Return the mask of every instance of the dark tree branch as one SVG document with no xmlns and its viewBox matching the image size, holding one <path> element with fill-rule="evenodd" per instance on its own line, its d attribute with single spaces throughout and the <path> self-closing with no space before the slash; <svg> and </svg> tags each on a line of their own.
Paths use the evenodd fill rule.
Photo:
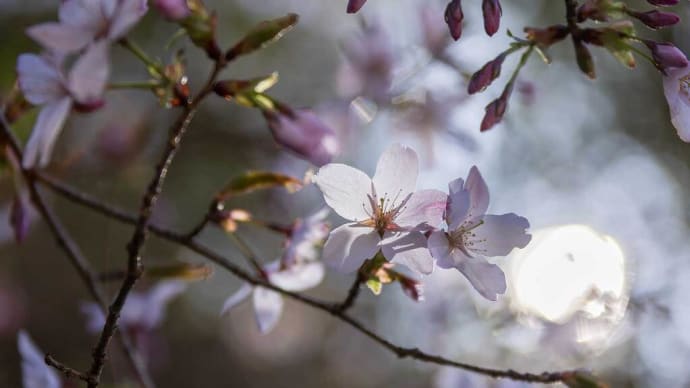
<svg viewBox="0 0 690 388">
<path fill-rule="evenodd" d="M 363 282 L 364 281 L 364 277 L 361 272 L 357 272 L 357 275 L 353 283 L 350 288 L 346 297 L 341 303 L 335 305 L 333 308 L 342 313 L 346 311 L 351 308 L 354 304 L 359 294 L 360 289 Z"/>
<path fill-rule="evenodd" d="M 60 372 L 68 379 L 78 379 L 84 381 L 88 383 L 91 381 L 88 375 L 71 368 L 65 365 L 58 361 L 49 354 L 46 354 L 44 361 L 48 365 L 54 368 Z"/>
<path fill-rule="evenodd" d="M 98 283 L 97 275 L 77 245 L 44 200 L 36 185 L 36 173 L 25 169 L 20 166 L 20 171 L 26 182 L 30 195 L 33 204 L 40 214 L 54 236 L 59 247 L 63 250 L 71 264 L 75 269 L 87 288 L 91 296 L 105 313 L 107 302 L 107 296 Z M 153 386 L 149 383 L 151 380 L 145 366 L 130 337 L 123 333 L 119 338 L 127 360 L 137 379 L 145 387 Z M 22 161 L 22 152 L 19 145 L 3 115 L 0 115 L 0 138 L 7 142 L 17 160 Z"/>
<path fill-rule="evenodd" d="M 96 346 L 93 352 L 93 361 L 89 373 L 91 379 L 88 384 L 88 388 L 95 388 L 99 385 L 100 379 L 105 363 L 108 346 L 117 329 L 117 324 L 120 314 L 131 291 L 143 273 L 142 251 L 147 240 L 150 221 L 153 210 L 159 197 L 169 169 L 179 149 L 182 140 L 194 116 L 201 101 L 212 92 L 213 85 L 219 73 L 226 65 L 224 59 L 214 63 L 214 67 L 206 82 L 196 97 L 188 104 L 184 105 L 184 110 L 172 127 L 165 150 L 155 169 L 154 175 L 143 195 L 133 234 L 127 246 L 128 257 L 127 264 L 127 274 L 114 300 L 108 310 L 107 318 Z"/>
<path fill-rule="evenodd" d="M 406 348 L 394 344 L 369 329 L 342 309 L 342 304 L 322 301 L 297 293 L 285 290 L 249 273 L 230 260 L 199 243 L 184 233 L 179 233 L 154 224 L 148 224 L 148 229 L 154 234 L 166 240 L 187 248 L 221 267 L 241 279 L 251 284 L 267 288 L 329 314 L 343 321 L 378 344 L 401 358 L 409 358 L 424 362 L 458 368 L 496 378 L 506 378 L 521 381 L 536 383 L 549 383 L 560 382 L 572 377 L 577 371 L 567 371 L 536 373 L 527 373 L 510 370 L 502 370 L 483 367 L 451 360 L 439 356 L 426 353 L 416 348 Z M 48 176 L 41 174 L 38 179 L 59 194 L 72 201 L 100 213 L 109 218 L 133 225 L 137 224 L 137 217 L 117 208 L 76 190 Z"/>
</svg>

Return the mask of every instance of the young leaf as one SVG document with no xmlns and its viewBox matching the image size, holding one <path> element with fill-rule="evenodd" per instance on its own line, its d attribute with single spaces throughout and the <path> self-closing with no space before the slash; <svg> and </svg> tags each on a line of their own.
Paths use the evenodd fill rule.
<svg viewBox="0 0 690 388">
<path fill-rule="evenodd" d="M 225 200 L 235 195 L 244 194 L 257 190 L 281 186 L 292 192 L 296 191 L 302 188 L 303 182 L 296 178 L 289 176 L 271 172 L 259 171 L 250 171 L 230 181 L 217 195 L 217 199 L 221 201 Z"/>
<path fill-rule="evenodd" d="M 299 18 L 297 14 L 291 13 L 287 15 L 279 18 L 261 22 L 253 28 L 238 42 L 227 52 L 226 59 L 230 60 L 242 55 L 248 54 L 264 47 L 280 38 L 295 25 L 297 24 Z"/>
</svg>

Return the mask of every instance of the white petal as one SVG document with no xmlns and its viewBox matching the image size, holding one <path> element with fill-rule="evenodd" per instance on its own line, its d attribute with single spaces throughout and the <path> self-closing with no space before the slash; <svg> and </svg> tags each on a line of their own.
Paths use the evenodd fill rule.
<svg viewBox="0 0 690 388">
<path fill-rule="evenodd" d="M 321 168 L 318 172 L 312 179 L 313 181 L 323 193 L 325 202 L 337 213 L 344 218 L 353 221 L 360 221 L 368 219 L 371 211 L 371 207 L 368 197 L 372 192 L 372 182 L 370 178 L 360 170 L 341 164 L 327 164 Z"/>
<path fill-rule="evenodd" d="M 317 286 L 323 280 L 325 273 L 323 263 L 319 262 L 311 262 L 292 265 L 287 269 L 269 274 L 269 281 L 273 284 L 283 289 L 290 291 L 303 291 Z"/>
<path fill-rule="evenodd" d="M 22 330 L 18 334 L 17 342 L 22 364 L 22 374 L 23 388 L 60 388 L 62 384 L 56 372 L 54 371 L 45 363 L 43 354 L 33 342 L 26 331 Z"/>
<path fill-rule="evenodd" d="M 493 301 L 497 300 L 497 294 L 503 294 L 506 290 L 506 282 L 504 273 L 497 265 L 489 263 L 484 258 L 471 258 L 473 259 L 463 260 L 456 266 L 465 276 L 479 293 L 486 298 Z"/>
<path fill-rule="evenodd" d="M 383 239 L 380 244 L 383 255 L 390 261 L 399 264 L 404 265 L 417 272 L 424 274 L 430 274 L 433 270 L 434 266 L 433 259 L 427 246 L 427 240 L 423 233 L 417 232 L 386 232 Z"/>
<path fill-rule="evenodd" d="M 681 79 L 690 76 L 690 71 L 687 66 L 686 68 L 673 68 L 668 70 L 668 75 L 663 77 L 664 94 L 668 102 L 672 123 L 676 129 L 679 136 L 684 142 L 690 142 L 690 98 L 687 87 Z"/>
<path fill-rule="evenodd" d="M 89 333 L 99 333 L 102 329 L 106 321 L 105 315 L 102 309 L 98 304 L 91 302 L 85 302 L 80 305 L 81 312 L 85 315 L 86 321 L 85 327 Z"/>
<path fill-rule="evenodd" d="M 529 223 L 526 218 L 510 213 L 502 215 L 486 215 L 483 219 L 482 225 L 473 230 L 474 234 L 472 240 L 474 244 L 471 248 L 471 250 L 485 256 L 504 256 L 510 253 L 513 248 L 523 248 L 528 244 L 531 239 L 531 235 L 526 233 L 526 229 L 529 228 Z"/>
<path fill-rule="evenodd" d="M 281 295 L 268 289 L 261 287 L 256 287 L 253 294 L 253 303 L 257 322 L 259 329 L 262 334 L 265 334 L 271 331 L 278 321 L 282 312 L 283 306 L 283 299 Z"/>
<path fill-rule="evenodd" d="M 221 315 L 226 313 L 237 305 L 243 301 L 249 296 L 253 289 L 251 285 L 245 283 L 232 295 L 228 298 L 226 300 L 221 310 Z"/>
<path fill-rule="evenodd" d="M 92 101 L 100 99 L 104 91 L 109 75 L 109 44 L 105 41 L 101 41 L 92 45 L 76 62 L 70 72 L 68 82 L 70 91 L 78 102 L 86 103 Z"/>
<path fill-rule="evenodd" d="M 464 188 L 464 181 L 461 177 L 449 183 L 449 194 L 446 207 L 445 218 L 450 230 L 456 230 L 465 220 L 469 210 L 470 204 L 470 196 L 469 191 Z"/>
<path fill-rule="evenodd" d="M 147 328 L 152 329 L 158 326 L 162 322 L 167 306 L 171 300 L 182 293 L 187 287 L 185 283 L 180 281 L 165 281 L 159 283 L 150 290 L 145 296 L 143 304 L 145 308 L 140 319 L 140 324 Z"/>
<path fill-rule="evenodd" d="M 430 253 L 435 260 L 436 258 L 436 264 L 441 268 L 447 269 L 453 267 L 457 264 L 453 254 L 454 252 L 445 232 L 441 231 L 434 231 L 429 237 L 427 242 Z"/>
<path fill-rule="evenodd" d="M 465 188 L 470 192 L 470 208 L 468 216 L 471 219 L 477 218 L 483 216 L 487 211 L 489 203 L 489 193 L 488 188 L 481 174 L 476 166 L 472 166 L 465 183 Z"/>
<path fill-rule="evenodd" d="M 44 166 L 48 164 L 58 135 L 62 128 L 72 106 L 72 100 L 68 97 L 64 97 L 63 99 L 46 105 L 42 108 L 39 114 L 24 152 L 23 165 L 26 168 L 32 168 L 36 166 Z"/>
<path fill-rule="evenodd" d="M 59 20 L 64 24 L 80 28 L 89 31 L 89 37 L 92 41 L 95 37 L 95 34 L 104 30 L 107 26 L 108 7 L 105 1 L 83 0 L 64 0 L 60 6 L 59 11 Z"/>
<path fill-rule="evenodd" d="M 353 223 L 341 225 L 341 226 L 333 230 L 325 244 L 322 255 L 323 261 L 331 267 L 341 272 L 348 273 L 356 271 L 366 259 L 370 259 L 377 253 L 380 236 L 372 228 L 359 226 Z"/>
<path fill-rule="evenodd" d="M 374 177 L 372 179 L 378 198 L 386 197 L 392 201 L 397 197 L 396 203 L 390 204 L 394 206 L 404 200 L 407 196 L 415 191 L 418 172 L 418 158 L 416 152 L 410 148 L 396 143 L 389 147 L 379 158 Z"/>
<path fill-rule="evenodd" d="M 436 228 L 441 224 L 446 206 L 448 196 L 443 192 L 436 190 L 422 190 L 414 193 L 405 205 L 404 210 L 395 219 L 395 224 L 404 228 L 412 228 L 423 229 Z"/>
<path fill-rule="evenodd" d="M 110 29 L 107 36 L 112 40 L 116 40 L 126 35 L 129 30 L 144 16 L 148 9 L 146 0 L 121 0 L 111 22 Z"/>
<path fill-rule="evenodd" d="M 62 78 L 54 64 L 53 64 L 45 58 L 34 54 L 23 54 L 18 57 L 17 68 L 19 86 L 27 101 L 35 105 L 41 105 L 61 98 L 67 95 L 64 87 L 62 83 Z"/>
<path fill-rule="evenodd" d="M 65 53 L 70 53 L 78 51 L 85 47 L 92 41 L 94 37 L 90 31 L 71 25 L 53 22 L 49 22 L 29 27 L 26 31 L 27 35 L 45 48 L 49 50 Z"/>
<path fill-rule="evenodd" d="M 470 221 L 479 219 L 486 213 L 489 203 L 489 195 L 488 188 L 484 180 L 476 166 L 473 165 L 463 186 L 461 178 L 449 183 L 449 202 L 447 216 L 450 231 L 456 229 L 465 221 Z"/>
</svg>

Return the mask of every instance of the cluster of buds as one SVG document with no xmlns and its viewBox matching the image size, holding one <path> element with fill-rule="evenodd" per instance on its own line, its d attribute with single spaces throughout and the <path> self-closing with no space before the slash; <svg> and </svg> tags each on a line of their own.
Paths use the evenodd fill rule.
<svg viewBox="0 0 690 388">
<path fill-rule="evenodd" d="M 490 36 L 494 35 L 498 30 L 500 25 L 500 19 L 502 15 L 502 9 L 499 0 L 482 0 L 482 7 L 485 32 Z M 452 0 L 447 4 L 444 16 L 445 16 L 445 21 L 448 26 L 450 33 L 454 40 L 460 39 L 462 32 L 462 25 L 464 18 L 464 16 L 461 5 L 461 0 Z"/>
</svg>

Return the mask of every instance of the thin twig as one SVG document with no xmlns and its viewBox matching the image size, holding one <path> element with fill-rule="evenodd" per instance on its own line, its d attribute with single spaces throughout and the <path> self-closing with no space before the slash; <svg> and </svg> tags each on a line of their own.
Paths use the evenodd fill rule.
<svg viewBox="0 0 690 388">
<path fill-rule="evenodd" d="M 90 382 L 90 378 L 88 375 L 71 368 L 65 365 L 58 361 L 49 354 L 46 354 L 44 360 L 46 364 L 54 368 L 60 372 L 68 379 L 78 379 L 86 382 Z"/>
<path fill-rule="evenodd" d="M 188 237 L 185 233 L 179 233 L 154 224 L 149 224 L 148 229 L 157 236 L 169 241 L 185 247 L 216 264 L 243 280 L 251 284 L 267 288 L 300 302 L 327 313 L 345 322 L 378 344 L 401 358 L 410 358 L 420 361 L 454 367 L 496 378 L 506 378 L 521 381 L 537 383 L 549 383 L 560 382 L 573 376 L 576 371 L 545 372 L 537 374 L 487 368 L 451 360 L 439 356 L 426 353 L 416 348 L 407 348 L 396 345 L 375 333 L 346 312 L 340 309 L 340 304 L 317 300 L 304 295 L 288 291 L 274 285 L 259 277 L 255 277 L 228 259 Z M 67 185 L 45 175 L 38 175 L 39 180 L 68 199 L 76 203 L 91 209 L 107 217 L 129 224 L 136 225 L 137 217 L 124 211 L 71 188 Z"/>
<path fill-rule="evenodd" d="M 87 288 L 91 296 L 105 313 L 107 302 L 107 296 L 98 283 L 96 274 L 79 248 L 53 212 L 46 204 L 36 185 L 36 172 L 27 170 L 19 166 L 21 172 L 29 189 L 31 201 L 38 211 L 54 236 L 58 245 L 65 253 L 70 263 L 75 269 Z M 137 351 L 129 335 L 123 333 L 118 337 L 124 351 L 125 357 L 133 371 L 137 380 L 145 387 L 151 387 L 148 383 L 151 379 L 141 357 Z M 19 143 L 13 134 L 3 114 L 0 114 L 0 137 L 4 138 L 17 160 L 22 161 L 22 152 Z"/>
<path fill-rule="evenodd" d="M 189 104 L 184 106 L 184 110 L 172 127 L 166 148 L 155 169 L 154 175 L 149 184 L 143 196 L 133 234 L 127 246 L 128 255 L 127 266 L 127 275 L 123 281 L 114 301 L 110 305 L 105 323 L 98 341 L 93 353 L 93 361 L 89 373 L 92 378 L 88 385 L 89 388 L 95 388 L 99 385 L 100 379 L 105 363 L 108 345 L 117 329 L 117 324 L 120 314 L 131 291 L 143 273 L 143 264 L 141 255 L 147 238 L 150 221 L 153 210 L 161 192 L 169 169 L 176 155 L 183 137 L 191 122 L 201 101 L 210 94 L 217 76 L 227 63 L 221 60 L 215 63 L 210 75 L 199 93 Z"/>
<path fill-rule="evenodd" d="M 335 309 L 341 313 L 346 311 L 353 306 L 359 293 L 361 287 L 361 283 L 364 281 L 364 277 L 361 272 L 358 271 L 355 279 L 349 290 L 347 295 L 345 299 L 340 303 L 334 306 Z"/>
</svg>

